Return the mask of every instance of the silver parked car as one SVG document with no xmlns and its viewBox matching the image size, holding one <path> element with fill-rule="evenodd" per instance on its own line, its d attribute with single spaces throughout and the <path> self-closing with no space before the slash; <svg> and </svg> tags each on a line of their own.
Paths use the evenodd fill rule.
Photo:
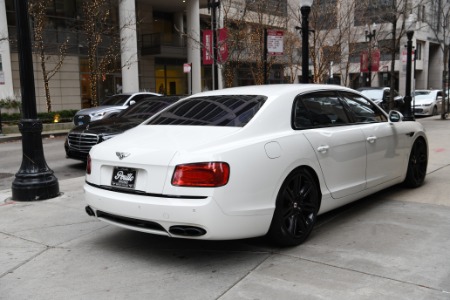
<svg viewBox="0 0 450 300">
<path fill-rule="evenodd" d="M 415 90 L 414 93 L 413 109 L 416 116 L 429 116 L 441 114 L 442 108 L 442 102 L 445 98 L 443 90 L 435 90 Z"/>
<path fill-rule="evenodd" d="M 163 96 L 160 94 L 149 92 L 138 92 L 136 93 L 127 93 L 117 94 L 112 96 L 108 98 L 100 104 L 100 106 L 90 108 L 82 109 L 76 113 L 73 120 L 75 125 L 81 125 L 85 124 L 98 120 L 117 115 L 121 111 L 145 98 L 156 96 Z"/>
</svg>

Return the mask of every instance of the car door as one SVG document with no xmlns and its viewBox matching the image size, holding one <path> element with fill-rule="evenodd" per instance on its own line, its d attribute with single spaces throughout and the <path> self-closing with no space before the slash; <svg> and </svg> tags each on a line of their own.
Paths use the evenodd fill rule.
<svg viewBox="0 0 450 300">
<path fill-rule="evenodd" d="M 401 123 L 394 123 L 388 122 L 387 118 L 378 108 L 363 97 L 349 92 L 341 93 L 341 94 L 349 109 L 352 113 L 357 127 L 361 129 L 365 138 L 365 144 L 367 155 L 367 164 L 365 177 L 367 184 L 367 189 L 394 179 L 400 176 L 404 165 L 405 152 L 407 148 L 408 138 Z"/>
<path fill-rule="evenodd" d="M 327 91 L 328 92 L 317 92 L 299 96 L 296 98 L 294 106 L 294 118 L 293 125 L 294 129 L 300 130 L 309 142 L 314 150 L 318 161 L 320 165 L 325 183 L 333 198 L 341 198 L 365 189 L 366 158 L 366 143 L 364 133 L 357 127 L 351 125 L 347 114 L 343 106 L 336 93 Z"/>
</svg>

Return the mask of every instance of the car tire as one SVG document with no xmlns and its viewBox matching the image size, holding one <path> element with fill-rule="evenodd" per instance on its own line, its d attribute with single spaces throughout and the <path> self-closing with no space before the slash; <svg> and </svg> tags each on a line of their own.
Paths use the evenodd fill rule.
<svg viewBox="0 0 450 300">
<path fill-rule="evenodd" d="M 438 114 L 438 110 L 436 106 L 434 106 L 432 112 L 432 116 L 434 116 Z"/>
<path fill-rule="evenodd" d="M 310 234 L 315 224 L 320 204 L 320 190 L 315 178 L 310 171 L 304 168 L 298 168 L 291 172 L 282 185 L 278 193 L 276 201 L 276 205 L 272 221 L 267 236 L 271 242 L 281 246 L 293 246 L 301 244 Z"/>
<path fill-rule="evenodd" d="M 407 187 L 414 188 L 418 187 L 422 185 L 425 179 L 427 167 L 428 159 L 427 146 L 425 140 L 420 138 L 415 141 L 411 150 L 410 156 L 409 158 L 406 177 L 403 183 Z"/>
</svg>

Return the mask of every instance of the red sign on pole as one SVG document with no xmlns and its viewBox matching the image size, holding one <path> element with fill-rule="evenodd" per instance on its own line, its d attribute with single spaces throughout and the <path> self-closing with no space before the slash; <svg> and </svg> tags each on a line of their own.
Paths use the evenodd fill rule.
<svg viewBox="0 0 450 300">
<path fill-rule="evenodd" d="M 221 63 L 225 62 L 227 60 L 228 56 L 227 34 L 227 28 L 222 28 L 218 30 L 218 50 L 219 48 L 218 55 L 218 62 Z"/>
<path fill-rule="evenodd" d="M 379 71 L 381 54 L 379 49 L 373 49 L 370 54 L 371 62 L 371 72 L 377 72 Z M 369 72 L 369 54 L 367 50 L 363 50 L 360 55 L 360 72 Z"/>
<path fill-rule="evenodd" d="M 183 66 L 183 72 L 185 73 L 189 73 L 191 72 L 192 64 L 190 63 L 184 63 Z"/>
<path fill-rule="evenodd" d="M 380 67 L 380 62 L 381 54 L 379 49 L 373 49 L 371 55 L 371 62 L 372 60 L 371 66 L 372 72 L 378 72 Z"/>
<path fill-rule="evenodd" d="M 213 51 L 212 34 L 212 30 L 204 30 L 203 33 L 203 64 L 206 65 L 211 65 L 213 62 L 213 56 L 212 58 Z"/>
<path fill-rule="evenodd" d="M 368 67 L 368 52 L 367 50 L 363 50 L 360 55 L 360 72 L 368 72 L 369 68 Z"/>
</svg>

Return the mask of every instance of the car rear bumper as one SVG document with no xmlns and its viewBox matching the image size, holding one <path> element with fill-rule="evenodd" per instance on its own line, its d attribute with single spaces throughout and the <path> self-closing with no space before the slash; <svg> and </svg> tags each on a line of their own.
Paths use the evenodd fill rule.
<svg viewBox="0 0 450 300">
<path fill-rule="evenodd" d="M 223 212 L 212 197 L 198 198 L 181 198 L 165 196 L 147 196 L 117 192 L 95 187 L 87 183 L 84 186 L 86 203 L 99 220 L 124 228 L 154 234 L 172 237 L 215 240 L 240 239 L 266 235 L 273 215 L 228 215 Z M 188 228 L 203 230 L 205 234 L 184 234 L 177 229 Z"/>
</svg>

